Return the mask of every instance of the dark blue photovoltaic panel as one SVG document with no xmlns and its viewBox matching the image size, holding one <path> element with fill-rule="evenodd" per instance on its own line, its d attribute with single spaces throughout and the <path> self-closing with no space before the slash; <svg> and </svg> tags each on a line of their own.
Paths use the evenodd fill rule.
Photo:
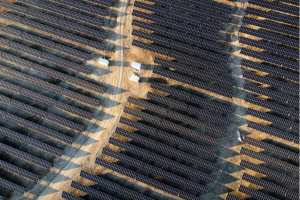
<svg viewBox="0 0 300 200">
<path fill-rule="evenodd" d="M 149 30 L 154 31 L 156 33 L 160 34 L 165 35 L 166 31 L 170 29 L 163 28 L 165 27 L 158 26 L 154 24 L 151 24 L 136 20 L 137 19 L 133 19 L 132 25 L 135 26 L 143 28 Z M 175 32 L 178 33 L 180 32 Z"/>
<path fill-rule="evenodd" d="M 11 190 L 19 193 L 23 195 L 25 192 L 26 188 L 22 187 L 18 185 L 8 181 L 2 178 L 0 178 L 0 185 L 3 187 L 7 188 Z"/>
<path fill-rule="evenodd" d="M 229 193 L 228 192 L 228 196 L 227 194 L 226 200 L 242 200 L 242 199 L 233 195 Z"/>
<path fill-rule="evenodd" d="M 76 12 L 72 12 L 71 17 L 78 20 L 89 23 L 94 25 L 99 26 L 101 27 L 103 23 L 103 20 L 98 18 L 90 17 L 86 15 L 81 14 Z"/>
<path fill-rule="evenodd" d="M 64 191 L 63 190 L 62 197 L 63 198 L 64 198 L 68 200 L 84 200 L 82 198 L 78 197 Z"/>
<path fill-rule="evenodd" d="M 57 24 L 63 27 L 69 28 L 69 29 L 73 30 L 87 34 L 89 34 L 89 33 L 91 29 L 76 23 L 66 20 L 62 19 L 58 19 L 58 20 Z"/>
<path fill-rule="evenodd" d="M 276 42 L 279 42 L 283 36 L 278 34 L 273 33 L 264 31 L 265 30 L 259 29 L 257 30 L 242 26 L 240 30 L 241 33 L 243 33 L 251 35 L 262 38 L 268 40 Z"/>
<path fill-rule="evenodd" d="M 262 192 L 249 188 L 246 187 L 242 185 L 241 184 L 238 191 L 253 197 L 257 199 L 275 200 L 280 200 L 276 198 L 268 195 Z M 228 200 L 232 200 L 231 199 L 228 199 Z M 234 200 L 236 199 L 232 199 L 233 200 Z"/>
<path fill-rule="evenodd" d="M 4 12 L 1 12 L 0 10 L 0 17 L 13 21 L 19 23 L 21 21 L 21 17 L 19 17 L 19 16 Z"/>
<path fill-rule="evenodd" d="M 40 8 L 44 8 L 45 9 L 59 14 L 62 15 L 69 17 L 71 13 L 71 11 L 67 9 L 62 8 L 54 5 L 55 4 L 50 4 L 43 1 L 39 1 L 38 5 Z"/>
<path fill-rule="evenodd" d="M 100 15 L 105 17 L 107 13 L 107 11 L 96 7 L 91 6 L 87 4 L 82 3 L 75 1 L 73 1 L 73 7 L 79 9 L 90 12 L 90 13 Z"/>
</svg>

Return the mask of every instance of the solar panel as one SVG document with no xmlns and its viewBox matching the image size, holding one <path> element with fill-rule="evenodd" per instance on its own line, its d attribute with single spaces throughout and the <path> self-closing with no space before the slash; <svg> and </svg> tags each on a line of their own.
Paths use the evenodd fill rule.
<svg viewBox="0 0 300 200">
<path fill-rule="evenodd" d="M 243 26 L 242 26 L 239 32 L 255 36 L 257 37 L 264 38 L 264 39 L 276 42 L 280 42 L 280 41 L 283 36 L 281 35 L 269 32 L 267 32 L 261 29 L 255 30 L 257 29 L 253 29 Z"/>
<path fill-rule="evenodd" d="M 15 15 L 5 12 L 0 12 L 0 17 L 6 19 L 11 20 L 9 21 L 13 21 L 19 23 L 21 21 L 21 17 Z"/>
<path fill-rule="evenodd" d="M 254 62 L 249 60 L 244 59 L 241 61 L 241 65 L 252 68 L 253 69 L 268 73 L 276 76 L 283 77 L 286 72 L 287 74 L 287 72 L 278 68 L 273 67 L 266 65 Z"/>
<path fill-rule="evenodd" d="M 104 193 L 97 190 L 81 184 L 77 182 L 73 181 L 72 180 L 71 187 L 72 187 L 82 191 L 90 195 L 99 199 L 107 200 L 111 200 L 113 198 L 109 195 Z"/>
<path fill-rule="evenodd" d="M 38 44 L 44 46 L 51 48 L 51 49 L 54 48 L 55 44 L 54 42 L 41 38 L 25 32 L 22 32 L 22 36 L 21 37 L 26 40 L 29 40 L 30 41 Z"/>
<path fill-rule="evenodd" d="M 299 181 L 298 183 L 297 179 L 290 177 L 278 172 L 267 168 L 263 166 L 254 164 L 250 162 L 243 160 L 242 160 L 240 164 L 241 167 L 244 167 L 254 171 L 265 175 L 281 182 L 287 183 L 297 187 L 299 186 Z"/>
<path fill-rule="evenodd" d="M 51 4 L 41 1 L 39 1 L 38 4 L 39 7 L 42 8 L 46 9 L 46 10 L 54 12 L 59 14 L 62 15 L 69 17 L 71 13 L 71 11 L 67 9 L 62 8 L 54 5 L 55 4 Z"/>
<path fill-rule="evenodd" d="M 98 18 L 90 17 L 76 12 L 72 12 L 71 17 L 78 20 L 89 23 L 89 24 L 93 24 L 94 25 L 99 26 L 101 27 L 103 23 L 103 20 Z"/>
<path fill-rule="evenodd" d="M 248 71 L 244 71 L 243 76 L 244 77 L 259 82 L 272 86 L 276 88 L 280 88 L 282 87 L 284 83 L 280 81 L 264 76 L 261 76 L 254 73 Z"/>
<path fill-rule="evenodd" d="M 107 13 L 107 11 L 96 7 L 91 6 L 87 4 L 82 3 L 75 1 L 73 1 L 73 7 L 78 9 L 90 12 L 90 13 L 100 15 L 105 17 Z"/>
<path fill-rule="evenodd" d="M 53 33 L 57 36 L 62 37 L 69 40 L 85 45 L 87 45 L 89 40 L 85 38 L 75 35 L 68 33 L 67 32 L 56 29 L 55 28 L 55 33 Z"/>
<path fill-rule="evenodd" d="M 283 65 L 285 67 L 296 70 L 299 70 L 299 62 L 296 62 L 288 60 L 283 60 L 282 66 Z"/>
<path fill-rule="evenodd" d="M 19 193 L 23 195 L 25 192 L 25 188 L 13 183 L 6 180 L 2 178 L 0 178 L 0 185 L 4 187 Z"/>
<path fill-rule="evenodd" d="M 249 188 L 246 187 L 242 185 L 241 184 L 238 191 L 246 194 L 255 198 L 259 199 L 259 198 L 263 199 L 274 200 L 279 200 L 279 199 L 268 195 L 262 192 Z M 234 200 L 233 198 L 232 200 Z"/>
<path fill-rule="evenodd" d="M 165 34 L 167 30 L 167 29 L 164 28 L 160 26 L 154 25 L 156 24 L 151 24 L 140 21 L 133 19 L 132 25 L 135 26 L 150 30 L 155 32 L 156 33 L 160 34 L 165 35 Z"/>
<path fill-rule="evenodd" d="M 254 122 L 249 122 L 248 127 L 252 128 L 259 131 L 267 133 L 271 135 L 273 135 L 280 138 L 284 139 L 288 141 L 293 141 L 295 137 L 294 135 L 290 134 L 280 130 L 267 126 L 262 125 Z"/>
<path fill-rule="evenodd" d="M 53 34 L 54 30 L 55 29 L 51 27 L 46 25 L 41 24 L 25 18 L 22 18 L 22 19 L 21 23 L 30 27 L 43 31 L 48 33 Z"/>
<path fill-rule="evenodd" d="M 74 114 L 90 120 L 92 119 L 93 115 L 92 113 L 76 108 L 67 104 L 61 102 L 57 102 L 56 107 L 58 108 Z"/>
<path fill-rule="evenodd" d="M 7 26 L 0 25 L 0 31 L 14 35 L 18 37 L 22 36 L 21 35 L 21 31 L 18 30 Z M 0 38 L 3 39 L 5 38 Z"/>
<path fill-rule="evenodd" d="M 233 96 L 233 92 L 216 86 L 212 85 L 196 80 L 194 80 L 192 84 L 192 86 L 205 90 L 218 94 L 224 96 L 228 98 L 232 98 Z"/>
<path fill-rule="evenodd" d="M 62 19 L 58 19 L 58 20 L 57 24 L 63 27 L 68 28 L 72 30 L 73 30 L 87 34 L 89 34 L 89 32 L 93 29 L 88 28 L 85 26 L 75 23 L 72 22 L 67 20 Z"/>
<path fill-rule="evenodd" d="M 283 37 L 281 41 L 281 43 L 284 43 L 282 44 L 288 45 L 293 47 L 297 47 L 297 49 L 299 45 L 298 44 L 298 40 L 292 39 L 294 38 Z"/>
<path fill-rule="evenodd" d="M 40 12 L 35 10 L 30 9 L 27 11 L 27 15 L 43 20 L 51 23 L 56 24 L 57 22 L 58 18 L 51 15 L 50 15 L 43 13 Z"/>
<path fill-rule="evenodd" d="M 78 197 L 64 191 L 63 190 L 62 197 L 63 198 L 64 198 L 68 200 L 84 200 L 82 198 Z"/>
<path fill-rule="evenodd" d="M 98 50 L 104 51 L 106 47 L 105 44 L 100 43 L 95 41 L 90 40 L 88 46 L 89 46 Z"/>
<path fill-rule="evenodd" d="M 107 37 L 107 33 L 106 32 L 102 32 L 94 29 L 90 29 L 90 30 L 88 34 L 97 38 L 104 39 L 104 41 Z"/>
<path fill-rule="evenodd" d="M 68 136 L 62 134 L 51 129 L 41 126 L 39 130 L 39 132 L 46 135 L 56 139 L 60 140 L 69 144 L 72 144 L 74 141 L 74 139 Z"/>
<path fill-rule="evenodd" d="M 56 44 L 55 47 L 56 50 L 61 51 L 68 54 L 78 57 L 82 59 L 87 60 L 90 58 L 90 54 L 88 54 L 78 50 L 65 46 L 64 45 Z"/>
<path fill-rule="evenodd" d="M 228 196 L 227 194 L 226 200 L 242 200 L 242 199 L 233 195 L 229 193 L 228 192 Z"/>
<path fill-rule="evenodd" d="M 133 40 L 133 41 L 132 45 L 135 46 L 148 50 L 164 55 L 168 56 L 170 51 L 169 49 L 164 48 L 154 45 L 145 43 L 137 40 Z"/>
<path fill-rule="evenodd" d="M 26 46 L 16 43 L 11 41 L 10 43 L 10 47 L 25 53 L 31 55 L 35 56 L 36 57 L 40 57 L 41 53 L 40 51 L 36 50 Z"/>
</svg>

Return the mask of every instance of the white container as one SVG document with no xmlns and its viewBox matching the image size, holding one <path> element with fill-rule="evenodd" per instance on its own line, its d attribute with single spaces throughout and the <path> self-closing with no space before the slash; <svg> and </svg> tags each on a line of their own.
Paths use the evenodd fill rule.
<svg viewBox="0 0 300 200">
<path fill-rule="evenodd" d="M 134 69 L 140 70 L 141 68 L 141 64 L 140 63 L 132 62 L 131 67 L 136 68 Z"/>
<path fill-rule="evenodd" d="M 109 62 L 108 60 L 101 58 L 99 59 L 99 63 L 103 65 L 108 66 Z"/>
<path fill-rule="evenodd" d="M 139 79 L 141 79 L 137 76 L 131 74 L 130 76 L 130 80 L 137 82 L 139 82 Z"/>
</svg>

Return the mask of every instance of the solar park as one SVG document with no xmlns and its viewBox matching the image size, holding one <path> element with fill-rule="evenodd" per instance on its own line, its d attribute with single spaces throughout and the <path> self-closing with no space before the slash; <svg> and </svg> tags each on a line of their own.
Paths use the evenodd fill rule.
<svg viewBox="0 0 300 200">
<path fill-rule="evenodd" d="M 177 200 L 239 200 L 243 199 L 274 200 L 299 200 L 299 2 L 295 0 L 146 0 L 18 0 L 14 1 L 0 0 L 0 199 L 43 199 L 92 200 L 96 199 Z M 142 65 L 139 70 L 130 66 L 133 61 Z M 128 78 L 133 74 L 140 80 L 136 83 Z M 100 63 L 101 58 L 110 61 L 107 66 Z"/>
</svg>

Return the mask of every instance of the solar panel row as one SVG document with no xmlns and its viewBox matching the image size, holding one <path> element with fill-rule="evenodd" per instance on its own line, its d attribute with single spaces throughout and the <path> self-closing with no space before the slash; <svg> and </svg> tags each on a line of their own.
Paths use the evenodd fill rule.
<svg viewBox="0 0 300 200">
<path fill-rule="evenodd" d="M 123 129 L 117 128 L 115 132 L 116 133 L 125 137 L 127 137 L 145 145 L 171 155 L 172 156 L 180 158 L 187 161 L 198 165 L 202 167 L 213 171 L 218 171 L 220 167 L 216 165 L 203 159 L 196 157 L 190 154 L 186 153 L 182 151 L 153 140 L 140 135 L 136 134 L 132 132 L 129 132 Z"/>
<path fill-rule="evenodd" d="M 277 23 L 266 21 L 254 19 L 255 18 L 244 17 L 243 19 L 243 23 L 253 25 L 264 28 L 270 30 L 275 31 L 281 33 L 285 33 L 285 34 L 297 37 L 299 37 L 299 34 L 298 29 L 282 25 Z"/>
<path fill-rule="evenodd" d="M 157 176 L 162 177 L 168 180 L 178 184 L 184 186 L 202 193 L 202 194 L 206 194 L 208 189 L 208 188 L 202 185 L 192 182 L 192 184 L 187 184 L 188 180 L 184 178 L 166 171 L 156 167 L 152 165 L 150 165 L 141 161 L 128 156 L 127 155 L 118 153 L 109 149 L 105 148 L 104 150 L 103 148 L 103 153 L 114 158 L 145 171 L 149 173 L 155 174 Z"/>
<path fill-rule="evenodd" d="M 71 91 L 61 87 L 39 79 L 20 72 L 10 69 L 9 68 L 0 66 L 0 71 L 4 74 L 6 74 L 13 77 L 25 82 L 27 82 L 45 89 L 56 93 L 59 95 L 63 95 L 80 101 L 94 106 L 98 106 L 100 102 L 100 101 Z"/>
<path fill-rule="evenodd" d="M 169 78 L 177 81 L 191 85 L 198 88 L 202 89 L 230 98 L 232 98 L 233 94 L 233 92 L 229 91 L 219 87 L 202 82 L 176 73 L 169 71 L 156 67 L 153 69 L 153 73 Z"/>
<path fill-rule="evenodd" d="M 136 192 L 127 188 L 123 187 L 122 186 L 115 183 L 107 180 L 101 177 L 97 176 L 94 175 L 85 171 L 81 170 L 80 175 L 80 176 L 97 183 L 119 193 L 123 194 L 126 196 L 139 200 L 144 200 L 142 199 L 148 200 L 152 200 L 152 198 L 150 198 L 142 194 Z M 104 150 L 106 149 L 105 147 Z"/>
<path fill-rule="evenodd" d="M 157 24 L 165 25 L 166 26 L 170 28 L 174 28 L 175 29 L 183 32 L 187 32 L 190 34 L 203 37 L 206 38 L 216 41 L 217 39 L 218 41 L 220 37 L 220 33 L 213 32 L 203 29 L 198 28 L 187 24 L 182 24 L 172 20 L 161 17 L 138 11 L 139 10 L 134 10 L 132 14 L 134 16 L 149 20 L 154 22 Z"/>
<path fill-rule="evenodd" d="M 289 5 L 280 4 L 272 2 L 256 0 L 249 0 L 249 2 L 248 3 L 256 5 L 267 8 L 274 10 L 280 11 L 282 12 L 289 13 L 294 15 L 298 15 L 299 17 L 299 11 L 297 7 L 293 7 Z"/>
<path fill-rule="evenodd" d="M 278 200 L 280 199 L 271 196 L 259 191 L 249 188 L 246 187 L 242 185 L 241 184 L 238 191 L 253 197 L 257 199 L 261 199 L 274 200 Z"/>
<path fill-rule="evenodd" d="M 240 164 L 240 166 L 247 168 L 254 171 L 265 175 L 281 182 L 285 183 L 290 184 L 296 187 L 299 187 L 299 181 L 296 179 L 289 176 L 285 175 L 281 173 L 267 168 L 263 166 L 254 164 L 250 162 L 243 160 L 242 160 Z"/>
<path fill-rule="evenodd" d="M 246 99 L 244 100 L 247 102 L 261 106 L 283 114 L 288 115 L 292 109 L 269 101 L 265 101 L 258 98 L 256 98 L 251 95 L 247 95 Z"/>
<path fill-rule="evenodd" d="M 146 125 L 135 121 L 130 120 L 126 118 L 121 117 L 119 122 L 132 127 L 133 127 L 139 130 L 169 142 L 180 146 L 183 146 L 189 149 L 206 155 L 212 157 L 214 157 L 215 152 L 212 150 L 208 148 L 198 145 L 197 145 L 194 143 L 184 139 L 168 133 Z"/>
<path fill-rule="evenodd" d="M 261 76 L 254 73 L 248 71 L 244 71 L 243 76 L 244 77 L 255 81 L 269 85 L 279 89 L 285 90 L 293 93 L 298 94 L 299 88 L 299 84 L 298 86 L 287 83 L 282 82 L 266 76 Z"/>
<path fill-rule="evenodd" d="M 12 155 L 20 158 L 33 163 L 49 170 L 51 169 L 52 163 L 49 162 L 39 158 L 27 153 L 11 147 L 2 143 L 0 143 L 0 150 Z"/>
<path fill-rule="evenodd" d="M 193 130 L 179 125 L 171 122 L 170 121 L 162 120 L 161 118 L 155 117 L 152 115 L 151 115 L 126 107 L 124 110 L 124 112 L 129 114 L 143 119 L 155 124 L 158 124 L 163 127 L 171 130 L 185 135 L 196 139 L 211 145 L 216 146 L 219 144 L 219 140 L 216 139 L 209 136 L 205 135 Z"/>
<path fill-rule="evenodd" d="M 174 20 L 179 21 L 183 23 L 187 23 L 192 24 L 198 26 L 202 26 L 202 27 L 217 31 L 221 29 L 221 24 L 219 24 L 209 21 L 204 20 L 197 17 L 194 17 L 190 15 L 183 15 L 179 12 L 174 11 L 155 6 L 156 5 L 150 5 L 142 2 L 136 1 L 134 5 L 136 7 L 148 10 L 153 12 L 156 14 L 161 15 L 161 16 L 170 18 Z"/>
<path fill-rule="evenodd" d="M 44 143 L 32 138 L 27 137 L 19 133 L 13 131 L 9 129 L 2 127 L 0 127 L 1 133 L 1 134 L 19 141 L 22 143 L 24 143 L 35 147 L 52 154 L 60 157 L 62 155 L 63 151 L 59 149 Z"/>
<path fill-rule="evenodd" d="M 266 65 L 255 62 L 248 60 L 244 59 L 241 61 L 241 65 L 252 68 L 253 69 L 268 73 L 272 75 L 273 75 L 287 79 L 292 80 L 298 82 L 299 82 L 299 75 L 291 72 L 282 70 L 283 69 L 273 67 Z"/>
<path fill-rule="evenodd" d="M 3 187 L 7 188 L 11 190 L 19 193 L 23 195 L 25 192 L 25 188 L 13 183 L 2 178 L 0 178 L 0 185 Z"/>
<path fill-rule="evenodd" d="M 195 103 L 199 105 L 204 106 L 208 108 L 217 110 L 224 113 L 228 114 L 232 113 L 232 109 L 231 108 L 215 102 L 211 101 L 208 100 L 195 95 L 193 95 L 184 91 L 181 91 L 177 89 L 165 86 L 155 82 L 152 82 L 151 84 L 151 88 L 167 93 L 168 93 L 171 95 L 193 103 Z"/>
<path fill-rule="evenodd" d="M 73 1 L 73 8 L 75 8 L 85 11 L 92 13 L 93 15 L 95 14 L 105 17 L 107 15 L 107 11 L 98 7 L 91 6 L 87 4 L 78 2 L 77 1 Z"/>
<path fill-rule="evenodd" d="M 247 7 L 246 12 L 246 14 L 250 14 L 262 17 L 269 19 L 270 19 L 281 22 L 287 23 L 295 26 L 299 26 L 298 19 L 296 18 L 285 15 L 281 15 L 277 13 L 274 13 L 261 10 L 255 9 L 251 7 Z"/>
<path fill-rule="evenodd" d="M 33 173 L 18 167 L 9 163 L 5 162 L 1 160 L 0 161 L 0 168 L 2 168 L 6 170 L 10 171 L 16 174 L 24 177 L 27 178 L 32 181 L 37 182 L 39 180 L 39 176 Z"/>
<path fill-rule="evenodd" d="M 292 191 L 280 186 L 275 184 L 268 181 L 263 180 L 250 175 L 244 173 L 242 177 L 243 180 L 253 183 L 273 192 L 280 194 L 284 196 L 288 196 L 290 198 L 295 200 L 299 199 L 299 194 L 295 193 L 297 192 Z M 298 199 L 297 197 L 298 195 Z M 296 195 L 293 195 L 294 194 Z"/>
<path fill-rule="evenodd" d="M 90 59 L 90 54 L 85 53 L 81 51 L 79 51 L 75 49 L 69 47 L 63 46 L 65 45 L 56 44 L 55 46 L 55 50 L 56 50 L 66 53 L 70 55 L 75 56 L 82 59 L 86 60 Z"/>
<path fill-rule="evenodd" d="M 248 156 L 259 160 L 271 165 L 287 171 L 297 174 L 299 170 L 300 169 L 296 166 L 280 160 L 266 155 L 258 152 L 253 151 L 249 149 L 242 147 L 240 153 Z"/>
<path fill-rule="evenodd" d="M 72 181 L 71 186 L 72 187 L 76 189 L 80 190 L 92 196 L 102 200 L 102 199 L 105 200 L 110 200 L 113 198 L 109 195 L 104 193 L 97 190 L 84 185 L 74 181 Z"/>
<path fill-rule="evenodd" d="M 248 127 L 249 127 L 256 130 L 267 133 L 268 134 L 278 137 L 291 142 L 296 140 L 297 137 L 296 136 L 291 134 L 274 128 L 267 126 L 262 125 L 251 121 L 250 123 L 249 121 Z M 297 143 L 296 141 L 295 143 Z"/>
<path fill-rule="evenodd" d="M 133 153 L 149 159 L 150 160 L 154 161 L 163 165 L 177 170 L 184 173 L 189 174 L 194 177 L 198 178 L 207 182 L 212 182 L 214 181 L 214 177 L 203 172 L 192 168 L 180 163 L 167 158 L 152 152 L 146 150 L 128 143 L 112 138 L 109 138 L 109 143 L 114 145 L 125 149 Z"/>
<path fill-rule="evenodd" d="M 258 147 L 266 150 L 267 151 L 271 152 L 290 159 L 296 161 L 296 162 L 299 161 L 299 154 L 296 153 L 280 147 L 267 143 L 262 141 L 256 140 L 252 138 L 245 136 L 243 139 L 243 141 L 247 143 Z"/>
<path fill-rule="evenodd" d="M 264 49 L 271 52 L 281 55 L 289 57 L 296 59 L 298 59 L 299 55 L 299 52 L 288 48 L 280 47 L 276 45 L 265 42 L 263 42 L 259 40 L 255 40 L 243 37 L 241 37 L 239 41 L 241 43 L 253 46 L 259 48 Z"/>
<path fill-rule="evenodd" d="M 242 199 L 233 195 L 229 193 L 228 192 L 228 196 L 227 194 L 226 200 L 242 200 Z"/>
<path fill-rule="evenodd" d="M 231 87 L 234 85 L 234 81 L 217 75 L 211 74 L 205 71 L 198 69 L 201 68 L 208 68 L 209 70 L 209 66 L 203 65 L 205 66 L 196 66 L 199 67 L 199 68 L 195 68 L 179 63 L 170 61 L 160 58 L 156 57 L 154 61 L 154 62 L 163 66 L 164 67 L 166 67 L 178 70 L 179 71 L 189 74 L 193 74 L 195 76 L 211 81 L 230 87 Z"/>
<path fill-rule="evenodd" d="M 62 197 L 63 198 L 64 198 L 68 200 L 84 200 L 82 198 L 78 197 L 64 191 L 63 190 Z"/>
</svg>

